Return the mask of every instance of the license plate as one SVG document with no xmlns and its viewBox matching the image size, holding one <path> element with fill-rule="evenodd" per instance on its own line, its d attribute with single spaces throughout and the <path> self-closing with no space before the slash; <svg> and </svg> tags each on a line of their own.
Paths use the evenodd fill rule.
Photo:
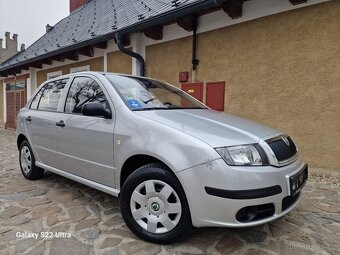
<svg viewBox="0 0 340 255">
<path fill-rule="evenodd" d="M 290 190 L 291 196 L 294 196 L 302 189 L 306 182 L 308 177 L 308 166 L 306 165 L 303 169 L 296 174 L 290 177 Z"/>
</svg>

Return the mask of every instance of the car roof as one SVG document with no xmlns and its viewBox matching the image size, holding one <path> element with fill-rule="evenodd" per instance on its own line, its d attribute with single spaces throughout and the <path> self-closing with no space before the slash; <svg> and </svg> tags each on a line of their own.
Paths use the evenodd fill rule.
<svg viewBox="0 0 340 255">
<path fill-rule="evenodd" d="M 45 83 L 50 82 L 57 80 L 73 77 L 85 75 L 92 75 L 98 77 L 101 75 L 106 76 L 104 75 L 108 75 L 132 78 L 142 78 L 146 79 L 155 80 L 155 79 L 149 77 L 145 77 L 134 75 L 119 73 L 108 72 L 92 71 L 82 71 L 80 72 L 79 72 L 67 74 L 50 79 L 44 82 L 43 84 L 47 84 Z"/>
</svg>

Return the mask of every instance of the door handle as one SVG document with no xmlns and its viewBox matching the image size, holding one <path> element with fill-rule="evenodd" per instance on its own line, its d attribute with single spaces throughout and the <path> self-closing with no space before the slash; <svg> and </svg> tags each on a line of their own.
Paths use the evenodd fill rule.
<svg viewBox="0 0 340 255">
<path fill-rule="evenodd" d="M 29 117 L 26 117 L 26 121 L 32 121 L 32 120 L 31 116 L 27 116 Z"/>
<path fill-rule="evenodd" d="M 56 125 L 60 127 L 65 127 L 65 122 L 62 120 L 56 123 Z"/>
</svg>

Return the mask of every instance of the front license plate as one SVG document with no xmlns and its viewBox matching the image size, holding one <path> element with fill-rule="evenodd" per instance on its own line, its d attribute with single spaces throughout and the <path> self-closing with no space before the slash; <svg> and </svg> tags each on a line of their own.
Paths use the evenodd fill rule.
<svg viewBox="0 0 340 255">
<path fill-rule="evenodd" d="M 296 174 L 290 177 L 290 190 L 291 196 L 294 196 L 302 189 L 306 182 L 308 177 L 308 166 L 306 165 L 303 169 Z"/>
</svg>

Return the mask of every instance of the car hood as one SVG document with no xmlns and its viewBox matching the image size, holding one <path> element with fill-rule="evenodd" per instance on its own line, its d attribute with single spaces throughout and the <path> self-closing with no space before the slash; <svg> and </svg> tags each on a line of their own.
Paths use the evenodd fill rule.
<svg viewBox="0 0 340 255">
<path fill-rule="evenodd" d="M 206 109 L 192 109 L 174 110 L 161 110 L 139 111 L 134 112 L 139 115 L 152 120 L 177 129 L 193 136 L 207 143 L 214 148 L 218 147 L 248 144 L 258 143 L 261 138 L 266 138 L 275 134 L 279 134 L 281 132 L 265 126 L 253 121 L 248 120 L 232 115 Z"/>
</svg>

